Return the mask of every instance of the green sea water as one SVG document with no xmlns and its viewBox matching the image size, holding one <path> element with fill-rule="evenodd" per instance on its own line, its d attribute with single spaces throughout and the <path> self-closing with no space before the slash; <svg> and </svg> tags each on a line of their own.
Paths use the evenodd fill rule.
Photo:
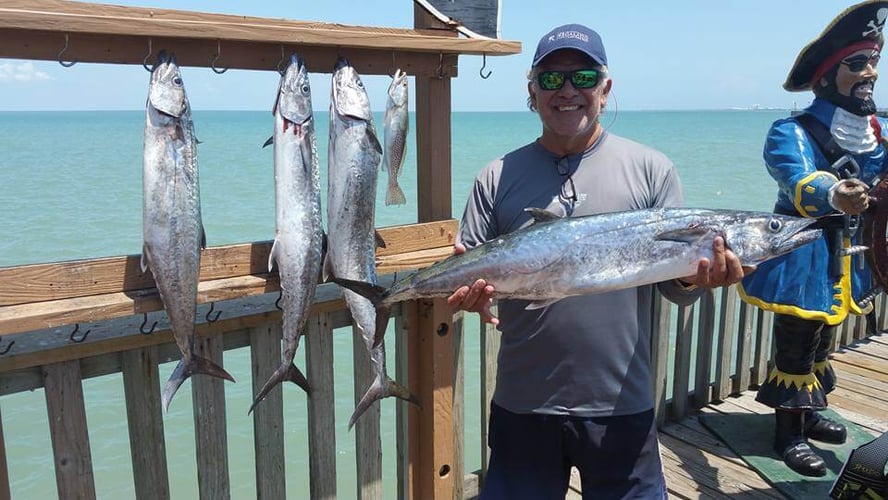
<svg viewBox="0 0 888 500">
<path fill-rule="evenodd" d="M 25 264 L 141 253 L 141 168 L 143 111 L 111 112 L 0 112 L 0 267 Z M 683 182 L 687 206 L 697 207 L 771 210 L 777 188 L 765 172 L 761 156 L 763 138 L 771 122 L 789 114 L 785 111 L 611 111 L 602 121 L 611 132 L 648 144 L 666 153 L 676 165 Z M 195 111 L 203 216 L 209 246 L 271 239 L 275 230 L 272 149 L 260 147 L 273 132 L 270 112 L 226 111 Z M 0 397 L 0 406 L 13 498 L 54 498 L 56 494 L 51 446 L 42 390 Z M 83 382 L 98 498 L 134 498 L 132 471 L 121 376 L 108 375 Z M 541 127 L 534 113 L 453 113 L 452 118 L 452 178 L 453 216 L 459 218 L 475 174 L 490 160 L 537 137 Z M 252 419 L 245 414 L 252 399 L 247 348 L 225 353 L 225 366 L 240 382 L 226 385 L 232 498 L 255 498 Z M 182 388 L 164 418 L 172 497 L 197 498 L 193 419 L 191 415 L 190 390 Z M 352 340 L 347 329 L 339 329 L 335 334 L 338 494 L 343 498 L 355 498 L 354 435 L 346 430 L 346 421 L 354 406 L 352 383 Z M 284 388 L 288 497 L 308 498 L 308 461 L 305 394 L 290 384 Z M 476 316 L 470 315 L 466 331 L 466 471 L 480 468 L 479 351 Z M 380 177 L 376 221 L 380 227 L 416 222 L 415 125 L 411 122 L 408 157 L 400 180 L 409 201 L 405 207 L 384 206 L 385 172 Z M 394 497 L 394 400 L 382 402 L 385 497 Z M 316 113 L 323 187 L 326 183 L 327 113 Z M 164 381 L 174 366 L 169 362 L 160 369 Z M 376 124 L 381 128 L 382 114 L 377 113 Z M 296 363 L 305 366 L 301 352 Z"/>
</svg>

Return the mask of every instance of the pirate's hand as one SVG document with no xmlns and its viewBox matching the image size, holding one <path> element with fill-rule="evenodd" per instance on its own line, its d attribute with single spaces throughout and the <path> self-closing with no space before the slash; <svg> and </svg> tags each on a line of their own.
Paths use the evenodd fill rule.
<svg viewBox="0 0 888 500">
<path fill-rule="evenodd" d="M 867 209 L 869 201 L 867 184 L 856 178 L 841 180 L 831 187 L 828 195 L 828 199 L 831 206 L 840 211 L 850 215 L 859 214 Z"/>
</svg>

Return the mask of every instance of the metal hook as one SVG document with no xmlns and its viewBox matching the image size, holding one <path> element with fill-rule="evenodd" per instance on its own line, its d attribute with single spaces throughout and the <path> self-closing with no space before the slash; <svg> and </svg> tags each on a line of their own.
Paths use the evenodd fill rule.
<svg viewBox="0 0 888 500">
<path fill-rule="evenodd" d="M 213 323 L 218 320 L 222 312 L 221 310 L 216 312 L 216 314 L 211 320 L 211 315 L 214 310 L 214 302 L 211 302 L 211 306 L 206 315 L 206 319 L 207 323 Z"/>
<path fill-rule="evenodd" d="M 12 341 L 10 341 L 5 348 L 1 351 L 0 350 L 0 355 L 4 355 L 8 353 L 11 349 L 15 342 L 14 340 Z"/>
<path fill-rule="evenodd" d="M 282 67 L 285 61 L 285 52 L 283 44 L 282 43 L 280 47 L 281 49 L 281 58 L 277 64 L 276 67 L 277 72 L 281 75 L 285 74 L 284 73 L 284 69 Z"/>
<path fill-rule="evenodd" d="M 280 304 L 283 294 L 283 290 L 280 290 L 278 299 L 275 302 L 275 307 L 279 310 L 283 310 L 283 308 Z"/>
<path fill-rule="evenodd" d="M 436 77 L 439 79 L 443 79 L 444 75 L 443 66 L 443 53 L 439 53 L 439 62 L 438 67 L 436 71 Z"/>
<path fill-rule="evenodd" d="M 143 313 L 143 317 L 144 317 L 143 321 L 140 327 L 140 332 L 143 334 L 148 335 L 153 333 L 157 325 L 157 321 L 154 321 L 151 327 L 147 332 L 145 329 L 145 327 L 148 321 L 148 317 L 147 313 Z"/>
<path fill-rule="evenodd" d="M 62 56 L 68 48 L 69 42 L 69 36 L 66 32 L 65 37 L 65 44 L 61 50 L 58 54 L 57 58 L 60 65 L 67 68 L 71 67 L 77 63 L 77 60 L 73 60 L 70 62 L 66 62 L 62 61 Z"/>
<path fill-rule="evenodd" d="M 483 54 L 482 66 L 480 70 L 479 69 L 479 73 L 482 79 L 487 79 L 491 76 L 492 72 L 490 69 L 485 76 L 484 70 L 486 67 L 486 53 Z"/>
<path fill-rule="evenodd" d="M 214 58 L 211 63 L 211 69 L 217 74 L 222 74 L 226 72 L 229 68 L 220 69 L 222 70 L 216 68 L 215 64 L 221 56 L 221 42 L 217 40 L 217 52 Z"/>
<path fill-rule="evenodd" d="M 150 73 L 152 70 L 148 65 L 148 60 L 151 56 L 153 51 L 152 44 L 152 39 L 149 38 L 148 51 L 146 55 L 143 60 L 143 65 L 144 69 Z"/>
<path fill-rule="evenodd" d="M 91 331 L 91 329 L 83 332 L 80 338 L 74 338 L 79 331 L 79 323 L 77 323 L 74 329 L 69 336 L 69 340 L 76 343 L 80 343 L 83 342 Z"/>
</svg>

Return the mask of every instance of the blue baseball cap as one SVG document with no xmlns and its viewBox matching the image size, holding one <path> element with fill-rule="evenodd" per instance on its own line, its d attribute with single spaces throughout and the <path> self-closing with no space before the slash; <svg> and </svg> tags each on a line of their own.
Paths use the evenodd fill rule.
<svg viewBox="0 0 888 500">
<path fill-rule="evenodd" d="M 578 24 L 569 24 L 557 27 L 542 37 L 539 42 L 533 60 L 532 67 L 536 66 L 546 57 L 556 50 L 571 49 L 579 51 L 587 55 L 600 65 L 607 66 L 607 60 L 604 47 L 599 34 L 588 27 Z"/>
</svg>

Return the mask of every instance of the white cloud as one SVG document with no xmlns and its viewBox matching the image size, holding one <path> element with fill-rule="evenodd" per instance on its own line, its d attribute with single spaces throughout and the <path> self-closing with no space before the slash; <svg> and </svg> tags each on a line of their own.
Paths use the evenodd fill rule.
<svg viewBox="0 0 888 500">
<path fill-rule="evenodd" d="M 19 63 L 4 63 L 0 64 L 0 82 L 27 82 L 43 80 L 50 80 L 51 78 L 49 74 L 36 68 L 32 62 L 27 61 Z"/>
</svg>

